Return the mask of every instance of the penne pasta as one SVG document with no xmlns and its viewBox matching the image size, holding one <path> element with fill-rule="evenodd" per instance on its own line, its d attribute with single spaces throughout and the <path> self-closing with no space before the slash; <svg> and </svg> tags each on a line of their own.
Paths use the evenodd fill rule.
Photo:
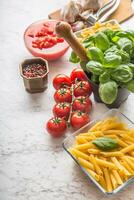
<svg viewBox="0 0 134 200">
<path fill-rule="evenodd" d="M 100 150 L 96 149 L 89 149 L 87 150 L 89 154 L 100 154 Z"/>
<path fill-rule="evenodd" d="M 90 155 L 89 159 L 90 161 L 93 165 L 97 174 L 102 175 L 103 175 L 103 173 L 95 158 L 93 155 Z"/>
<path fill-rule="evenodd" d="M 112 134 L 118 135 L 123 134 L 127 132 L 123 130 L 106 130 L 102 132 L 105 134 L 103 135 Z"/>
<path fill-rule="evenodd" d="M 107 190 L 106 186 L 106 182 L 104 178 L 104 176 L 100 176 L 99 178 L 99 182 L 104 189 Z"/>
<path fill-rule="evenodd" d="M 101 126 L 101 125 L 103 122 L 104 121 L 100 121 L 96 123 L 93 127 L 89 129 L 89 132 L 93 131 L 97 131 Z"/>
<path fill-rule="evenodd" d="M 103 170 L 106 183 L 106 187 L 108 192 L 111 192 L 112 190 L 112 185 L 111 181 L 110 174 L 107 168 L 104 168 Z"/>
<path fill-rule="evenodd" d="M 111 159 L 116 166 L 121 172 L 127 176 L 130 176 L 130 174 L 128 170 L 123 166 L 122 166 L 118 160 L 117 161 L 116 157 L 112 157 Z"/>
<path fill-rule="evenodd" d="M 97 158 L 95 158 L 98 164 L 99 165 L 103 167 L 107 167 L 111 169 L 117 169 L 116 165 L 111 162 L 107 161 Z"/>
<path fill-rule="evenodd" d="M 116 189 L 118 184 L 113 174 L 111 173 L 110 172 L 110 177 L 113 188 L 114 189 Z"/>
<path fill-rule="evenodd" d="M 100 137 L 104 135 L 102 131 L 97 131 L 93 132 L 89 132 L 92 137 L 94 135 L 96 137 Z"/>
<path fill-rule="evenodd" d="M 88 168 L 92 170 L 94 170 L 94 168 L 93 164 L 92 164 L 88 161 L 83 159 L 83 158 L 78 157 L 78 160 L 81 165 L 86 168 Z"/>
<path fill-rule="evenodd" d="M 94 145 L 90 142 L 86 142 L 88 143 L 77 145 L 74 147 L 79 150 L 83 150 L 88 149 L 94 147 Z"/>
<path fill-rule="evenodd" d="M 77 145 L 87 143 L 88 142 L 85 137 L 81 136 L 77 136 L 76 139 Z"/>
<path fill-rule="evenodd" d="M 123 182 L 118 172 L 116 171 L 118 170 L 112 170 L 113 175 L 115 178 L 118 184 L 118 185 L 122 185 L 123 183 Z"/>
<path fill-rule="evenodd" d="M 132 151 L 128 153 L 130 154 L 130 155 L 134 157 L 134 151 Z"/>
<path fill-rule="evenodd" d="M 101 180 L 100 179 L 100 176 L 97 174 L 92 170 L 88 168 L 86 168 L 86 171 L 97 181 Z"/>
<path fill-rule="evenodd" d="M 116 129 L 119 130 L 127 130 L 127 128 L 126 124 L 122 123 L 118 123 L 116 126 Z"/>
<path fill-rule="evenodd" d="M 130 136 L 127 134 L 121 134 L 121 138 L 122 137 L 127 140 L 133 143 L 134 143 L 134 138 Z"/>
<path fill-rule="evenodd" d="M 126 156 L 123 158 L 127 158 L 130 159 L 134 164 L 134 157 L 130 156 Z"/>
<path fill-rule="evenodd" d="M 129 159 L 130 158 L 124 157 L 124 159 L 133 170 L 134 168 L 134 162 Z"/>
<path fill-rule="evenodd" d="M 73 147 L 69 149 L 69 151 L 86 171 L 89 174 L 108 192 L 110 192 L 115 189 L 129 179 L 129 178 L 134 177 L 134 130 L 128 129 L 124 123 L 118 121 L 116 117 L 112 117 L 98 122 L 86 133 L 82 133 L 76 136 L 76 138 Z"/>
<path fill-rule="evenodd" d="M 80 157 L 86 160 L 90 159 L 88 158 L 90 157 L 86 154 L 76 149 L 72 148 L 70 148 L 69 151 L 74 157 Z"/>
<path fill-rule="evenodd" d="M 100 152 L 100 154 L 106 157 L 122 157 L 124 154 L 122 152 L 116 151 L 114 152 Z"/>
<path fill-rule="evenodd" d="M 122 153 L 127 153 L 133 150 L 134 150 L 134 144 L 133 144 L 131 145 L 130 145 L 126 147 L 121 150 Z"/>
<path fill-rule="evenodd" d="M 126 161 L 122 160 L 121 159 L 121 164 L 133 175 L 134 175 L 134 171 L 133 170 Z"/>
<path fill-rule="evenodd" d="M 115 135 L 106 135 L 106 137 L 111 138 L 117 139 L 118 137 Z"/>
<path fill-rule="evenodd" d="M 125 142 L 118 138 L 117 139 L 118 144 L 122 147 L 127 147 L 128 146 Z"/>
</svg>

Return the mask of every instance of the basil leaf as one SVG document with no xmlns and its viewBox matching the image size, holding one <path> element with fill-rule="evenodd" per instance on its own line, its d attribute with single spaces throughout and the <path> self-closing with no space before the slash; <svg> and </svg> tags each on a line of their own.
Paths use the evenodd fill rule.
<svg viewBox="0 0 134 200">
<path fill-rule="evenodd" d="M 76 53 L 72 51 L 71 54 L 70 58 L 69 59 L 70 62 L 75 63 L 79 63 L 80 62 L 80 58 L 75 54 Z"/>
<path fill-rule="evenodd" d="M 104 151 L 106 151 L 114 149 L 118 147 L 118 144 L 116 140 L 111 138 L 103 137 L 101 137 L 99 138 L 95 140 L 94 139 L 92 143 L 94 144 L 100 149 Z"/>
</svg>

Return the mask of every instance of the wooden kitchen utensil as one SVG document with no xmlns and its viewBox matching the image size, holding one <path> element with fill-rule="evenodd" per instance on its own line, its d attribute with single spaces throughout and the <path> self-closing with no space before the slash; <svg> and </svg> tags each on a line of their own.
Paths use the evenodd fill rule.
<svg viewBox="0 0 134 200">
<path fill-rule="evenodd" d="M 86 54 L 86 50 L 83 46 L 79 41 L 75 35 L 76 34 L 73 34 L 71 27 L 67 22 L 58 22 L 56 25 L 55 30 L 57 34 L 59 37 L 63 37 L 68 43 L 74 51 L 80 58 L 83 61 L 88 61 L 87 55 Z"/>
<path fill-rule="evenodd" d="M 133 16 L 134 13 L 132 8 L 131 1 L 132 0 L 121 0 L 120 4 L 117 10 L 110 16 L 108 20 L 115 19 L 120 23 L 126 20 L 132 16 Z M 49 18 L 52 19 L 60 20 L 60 9 L 48 15 Z M 103 3 L 105 3 L 109 1 L 110 0 L 103 0 Z"/>
</svg>

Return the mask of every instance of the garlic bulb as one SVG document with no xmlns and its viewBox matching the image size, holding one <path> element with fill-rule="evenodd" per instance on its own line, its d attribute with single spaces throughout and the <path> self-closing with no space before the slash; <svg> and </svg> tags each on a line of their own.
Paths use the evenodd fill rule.
<svg viewBox="0 0 134 200">
<path fill-rule="evenodd" d="M 82 11 L 82 6 L 77 2 L 72 0 L 66 5 L 64 5 L 66 6 L 62 9 L 60 15 L 61 13 L 61 20 L 71 23 L 74 23 L 75 22 L 77 17 L 78 17 L 79 13 L 83 12 Z"/>
<path fill-rule="evenodd" d="M 87 10 L 92 9 L 93 11 L 97 11 L 100 7 L 100 5 L 102 1 L 103 0 L 78 0 L 78 1 L 81 5 L 84 10 Z"/>
<path fill-rule="evenodd" d="M 72 24 L 72 29 L 74 32 L 79 31 L 85 27 L 85 25 L 83 21 L 78 21 Z"/>
</svg>

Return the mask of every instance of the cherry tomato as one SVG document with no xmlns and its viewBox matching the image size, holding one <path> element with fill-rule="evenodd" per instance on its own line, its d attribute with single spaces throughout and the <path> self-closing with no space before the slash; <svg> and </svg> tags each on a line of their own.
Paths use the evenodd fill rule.
<svg viewBox="0 0 134 200">
<path fill-rule="evenodd" d="M 90 121 L 90 118 L 88 114 L 86 113 L 80 112 L 82 111 L 75 111 L 72 115 L 70 122 L 72 127 L 76 130 L 80 128 L 86 124 Z"/>
<path fill-rule="evenodd" d="M 67 128 L 66 122 L 65 120 L 61 118 L 54 117 L 52 118 L 47 122 L 46 127 L 46 128 L 48 132 L 49 133 L 53 136 L 55 137 L 59 137 L 63 135 L 65 132 Z"/>
<path fill-rule="evenodd" d="M 72 99 L 72 97 L 70 89 L 65 88 L 61 88 L 55 92 L 54 97 L 54 98 L 57 103 L 60 102 L 67 102 L 71 103 Z"/>
<path fill-rule="evenodd" d="M 70 103 L 65 103 L 67 102 L 63 103 L 65 102 L 61 103 L 57 103 L 53 108 L 53 112 L 54 116 L 64 118 L 66 120 L 68 120 L 70 113 L 71 106 Z"/>
<path fill-rule="evenodd" d="M 73 111 L 77 110 L 78 111 L 89 113 L 91 111 L 92 103 L 91 101 L 88 97 L 82 96 L 75 98 L 73 102 L 72 107 Z"/>
<path fill-rule="evenodd" d="M 88 80 L 87 77 L 84 72 L 81 68 L 76 68 L 71 72 L 70 77 L 72 83 L 75 83 L 76 80 L 81 81 L 87 81 Z"/>
<path fill-rule="evenodd" d="M 63 74 L 60 74 L 56 76 L 55 77 L 53 80 L 53 85 L 56 90 L 62 87 L 66 86 L 71 87 L 71 81 L 69 77 Z"/>
<path fill-rule="evenodd" d="M 79 96 L 90 96 L 92 92 L 91 85 L 86 81 L 81 81 L 77 83 L 76 83 L 74 91 L 74 96 L 78 97 Z"/>
</svg>

